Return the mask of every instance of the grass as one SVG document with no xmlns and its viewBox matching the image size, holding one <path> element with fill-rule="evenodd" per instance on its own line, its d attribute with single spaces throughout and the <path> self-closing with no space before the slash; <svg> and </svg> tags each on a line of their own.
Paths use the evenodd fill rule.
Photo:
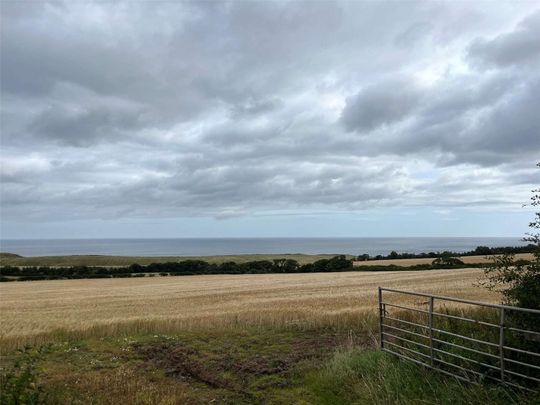
<svg viewBox="0 0 540 405">
<path fill-rule="evenodd" d="M 331 328 L 263 328 L 244 327 L 233 329 L 195 330 L 172 334 L 142 334 L 117 337 L 63 340 L 3 356 L 2 404 L 25 403 L 115 404 L 119 403 L 142 404 L 208 403 L 243 404 L 318 404 L 322 405 L 355 404 L 529 404 L 538 403 L 538 396 L 527 396 L 498 386 L 466 384 L 402 361 L 385 353 L 375 351 L 375 342 L 370 329 L 346 330 L 337 331 Z"/>
<path fill-rule="evenodd" d="M 266 403 L 298 403 L 301 398 L 310 399 L 304 403 L 314 403 L 317 399 L 305 388 L 304 375 L 314 371 L 328 360 L 337 346 L 370 344 L 364 338 L 330 330 L 319 330 L 256 328 L 242 328 L 233 330 L 194 331 L 168 335 L 134 335 L 123 338 L 116 337 L 66 341 L 48 344 L 38 352 L 23 351 L 18 357 L 19 365 L 15 366 L 12 359 L 6 358 L 10 375 L 3 382 L 9 381 L 4 403 L 15 397 L 46 403 L 153 403 L 226 403 L 243 404 Z"/>
<path fill-rule="evenodd" d="M 240 255 L 198 256 L 118 256 L 94 255 L 41 256 L 29 257 L 24 257 L 8 253 L 0 253 L 1 266 L 43 266 L 56 267 L 79 266 L 127 266 L 134 264 L 146 265 L 154 263 L 176 262 L 186 260 L 203 260 L 213 264 L 220 264 L 226 262 L 244 263 L 249 261 L 282 259 L 282 258 L 295 260 L 302 264 L 312 263 L 318 260 L 325 259 L 329 259 L 337 255 L 331 254 L 312 255 L 300 254 L 262 254 Z M 350 259 L 354 256 L 346 256 Z"/>
<path fill-rule="evenodd" d="M 309 376 L 307 385 L 316 395 L 320 404 L 336 405 L 341 404 L 463 404 L 499 404 L 503 405 L 516 404 L 533 404 L 540 400 L 540 396 L 530 396 L 494 385 L 475 385 L 463 383 L 455 379 L 444 377 L 437 373 L 402 361 L 384 352 L 371 352 L 355 349 L 348 351 L 338 351 L 333 358 L 321 370 Z"/>
</svg>

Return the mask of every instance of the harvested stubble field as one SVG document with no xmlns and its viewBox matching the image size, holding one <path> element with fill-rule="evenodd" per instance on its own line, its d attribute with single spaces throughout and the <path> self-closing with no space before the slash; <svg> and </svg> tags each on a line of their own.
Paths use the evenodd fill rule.
<svg viewBox="0 0 540 405">
<path fill-rule="evenodd" d="M 311 327 L 349 325 L 359 325 L 374 321 L 378 286 L 383 286 L 492 302 L 497 302 L 498 296 L 474 285 L 482 273 L 480 269 L 460 269 L 456 270 L 407 271 L 371 273 L 357 272 L 302 274 L 218 275 L 144 278 L 71 280 L 4 283 L 0 285 L 1 345 L 5 347 L 15 347 L 28 343 L 38 343 L 66 333 L 73 336 L 112 336 L 121 333 L 165 333 L 196 328 L 242 325 L 281 327 L 293 324 L 303 324 Z"/>
<path fill-rule="evenodd" d="M 499 301 L 497 295 L 473 285 L 482 272 L 478 269 L 452 270 L 241 275 L 221 275 L 44 281 L 0 284 L 1 302 L 0 403 L 139 404 L 371 404 L 450 403 L 454 404 L 491 403 L 498 405 L 537 403 L 535 399 L 494 386 L 463 385 L 375 350 L 377 330 L 377 285 L 487 301 Z M 409 299 L 407 305 L 426 305 Z"/>
</svg>

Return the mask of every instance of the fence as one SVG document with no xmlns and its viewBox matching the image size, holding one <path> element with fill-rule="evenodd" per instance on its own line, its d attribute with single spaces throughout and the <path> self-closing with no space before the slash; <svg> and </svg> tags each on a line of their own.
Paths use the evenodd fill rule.
<svg viewBox="0 0 540 405">
<path fill-rule="evenodd" d="M 502 305 L 489 304 L 467 300 L 405 291 L 379 287 L 380 344 L 382 350 L 404 359 L 438 371 L 464 381 L 476 383 L 488 379 L 522 389 L 534 391 L 539 388 L 540 378 L 540 310 L 536 310 Z M 413 300 L 413 306 L 402 305 L 404 299 Z"/>
</svg>

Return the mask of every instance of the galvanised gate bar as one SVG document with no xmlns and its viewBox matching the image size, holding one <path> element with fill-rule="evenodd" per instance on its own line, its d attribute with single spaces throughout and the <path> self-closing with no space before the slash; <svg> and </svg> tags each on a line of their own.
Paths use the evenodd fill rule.
<svg viewBox="0 0 540 405">
<path fill-rule="evenodd" d="M 521 389 L 536 391 L 540 386 L 540 310 L 484 303 L 473 301 L 379 287 L 378 294 L 380 325 L 380 342 L 381 350 L 464 381 L 475 383 L 485 380 L 491 380 Z"/>
</svg>

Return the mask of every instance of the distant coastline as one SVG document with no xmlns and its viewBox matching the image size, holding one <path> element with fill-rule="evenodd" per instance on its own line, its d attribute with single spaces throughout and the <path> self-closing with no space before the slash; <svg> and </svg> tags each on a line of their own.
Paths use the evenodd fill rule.
<svg viewBox="0 0 540 405">
<path fill-rule="evenodd" d="M 480 246 L 496 247 L 501 246 L 521 246 L 527 244 L 518 237 L 409 237 L 407 238 L 193 238 L 161 239 L 84 239 L 14 240 L 8 239 L 0 240 L 0 251 L 16 254 L 27 257 L 46 256 L 97 255 L 122 256 L 206 256 L 229 255 L 280 254 L 334 255 L 341 254 L 358 256 L 362 254 L 377 255 L 388 255 L 391 251 L 412 253 L 449 251 L 456 252 L 465 252 Z"/>
</svg>

